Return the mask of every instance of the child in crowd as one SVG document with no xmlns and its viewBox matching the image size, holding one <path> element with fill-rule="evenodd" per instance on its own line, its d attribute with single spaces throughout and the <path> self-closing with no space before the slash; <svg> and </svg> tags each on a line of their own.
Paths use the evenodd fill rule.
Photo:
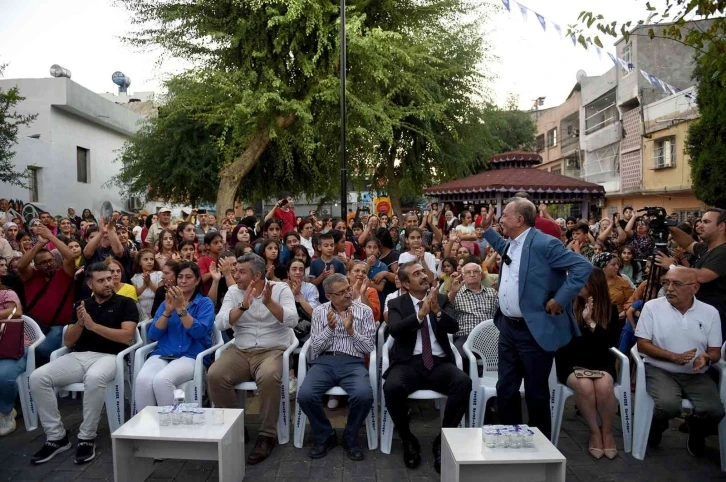
<svg viewBox="0 0 726 482">
<path fill-rule="evenodd" d="M 138 252 L 134 262 L 134 275 L 131 280 L 136 289 L 139 310 L 145 319 L 152 318 L 151 308 L 152 308 L 157 288 L 163 276 L 158 263 L 151 249 L 143 249 Z"/>
<path fill-rule="evenodd" d="M 310 282 L 317 286 L 319 293 L 319 299 L 321 303 L 326 303 L 328 300 L 323 288 L 323 281 L 331 274 L 335 273 L 346 274 L 346 269 L 345 265 L 339 258 L 335 257 L 336 249 L 335 239 L 333 234 L 327 233 L 319 235 L 319 242 L 316 246 L 320 253 L 320 257 L 313 260 L 310 267 Z"/>
</svg>

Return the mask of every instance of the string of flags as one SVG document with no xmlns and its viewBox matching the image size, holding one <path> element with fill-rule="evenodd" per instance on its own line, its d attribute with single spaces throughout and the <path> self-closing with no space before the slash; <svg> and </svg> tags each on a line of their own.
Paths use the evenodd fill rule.
<svg viewBox="0 0 726 482">
<path fill-rule="evenodd" d="M 524 22 L 528 21 L 530 12 L 535 16 L 544 32 L 547 32 L 548 25 L 552 27 L 562 41 L 563 35 L 562 28 L 558 23 L 550 21 L 542 15 L 515 0 L 501 0 L 507 11 L 512 14 L 518 10 Z M 683 90 L 669 84 L 639 68 L 640 73 L 652 86 L 662 89 L 665 94 L 677 94 Z M 620 68 L 629 72 L 635 70 L 634 65 L 606 51 L 608 56 L 616 68 Z M 601 61 L 603 52 L 601 48 L 595 46 L 595 53 Z M 569 36 L 573 46 L 577 46 L 577 39 L 574 34 Z M 686 93 L 687 97 L 691 94 Z"/>
</svg>

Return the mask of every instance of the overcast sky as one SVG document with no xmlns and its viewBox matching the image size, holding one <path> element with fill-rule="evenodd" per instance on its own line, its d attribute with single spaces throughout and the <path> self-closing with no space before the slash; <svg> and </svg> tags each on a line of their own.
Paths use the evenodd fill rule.
<svg viewBox="0 0 726 482">
<path fill-rule="evenodd" d="M 36 78 L 49 76 L 49 67 L 56 63 L 72 71 L 73 80 L 96 92 L 111 92 L 117 90 L 111 80 L 112 72 L 120 70 L 133 79 L 129 91 L 159 91 L 164 76 L 183 68 L 183 63 L 171 61 L 157 67 L 157 54 L 137 52 L 122 44 L 118 37 L 130 30 L 130 16 L 122 9 L 113 7 L 110 0 L 0 0 L 0 63 L 8 63 L 4 78 Z M 589 75 L 602 74 L 613 65 L 605 54 L 600 61 L 594 51 L 587 52 L 580 46 L 574 47 L 569 39 L 560 40 L 551 25 L 545 33 L 533 13 L 525 23 L 518 12 L 507 13 L 502 7 L 489 23 L 490 36 L 498 62 L 488 66 L 497 77 L 491 87 L 494 101 L 503 106 L 510 92 L 518 96 L 520 108 L 529 109 L 537 97 L 546 96 L 545 107 L 556 105 L 564 101 L 574 85 L 576 72 L 582 68 Z M 575 23 L 580 10 L 591 10 L 604 15 L 607 19 L 622 21 L 644 18 L 645 0 L 522 0 L 523 4 L 542 15 L 550 22 L 559 23 L 565 33 L 568 24 Z M 614 53 L 613 38 L 602 39 L 607 51 Z M 500 0 L 481 0 L 501 6 Z M 655 0 L 654 4 L 661 5 L 664 0 Z"/>
</svg>

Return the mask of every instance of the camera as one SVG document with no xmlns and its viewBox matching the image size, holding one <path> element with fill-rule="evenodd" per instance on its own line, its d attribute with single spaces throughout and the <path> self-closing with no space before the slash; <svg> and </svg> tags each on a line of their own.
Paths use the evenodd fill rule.
<svg viewBox="0 0 726 482">
<path fill-rule="evenodd" d="M 647 206 L 638 210 L 639 213 L 644 212 L 646 216 L 650 217 L 650 221 L 649 226 L 650 230 L 650 234 L 654 239 L 657 247 L 663 247 L 667 245 L 669 232 L 668 227 L 673 226 L 677 226 L 677 222 L 668 217 L 665 208 L 661 207 L 649 207 Z"/>
</svg>

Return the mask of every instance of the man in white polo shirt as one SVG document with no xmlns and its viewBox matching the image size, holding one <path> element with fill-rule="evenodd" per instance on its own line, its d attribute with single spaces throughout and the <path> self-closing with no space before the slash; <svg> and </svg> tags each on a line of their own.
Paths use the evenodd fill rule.
<svg viewBox="0 0 726 482">
<path fill-rule="evenodd" d="M 653 419 L 648 443 L 653 447 L 659 444 L 664 430 L 668 427 L 668 420 L 680 415 L 682 398 L 688 398 L 695 408 L 688 420 L 690 430 L 687 446 L 690 455 L 699 456 L 704 453 L 704 437 L 713 430 L 724 416 L 724 410 L 716 384 L 706 373 L 708 366 L 719 361 L 722 338 L 719 314 L 715 308 L 698 300 L 694 296 L 699 287 L 696 276 L 692 269 L 683 267 L 671 267 L 662 283 L 667 296 L 647 302 L 643 308 L 635 333 L 639 352 L 645 356 L 646 388 L 655 403 Z"/>
</svg>

